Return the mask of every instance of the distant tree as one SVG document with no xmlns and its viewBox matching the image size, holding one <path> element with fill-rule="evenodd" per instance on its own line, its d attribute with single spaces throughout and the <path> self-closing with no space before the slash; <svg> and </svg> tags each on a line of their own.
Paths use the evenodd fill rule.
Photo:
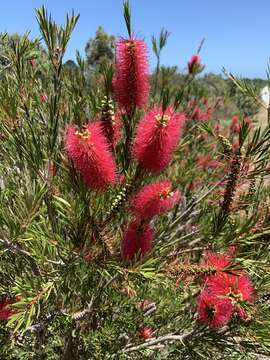
<svg viewBox="0 0 270 360">
<path fill-rule="evenodd" d="M 95 33 L 95 37 L 89 39 L 85 47 L 86 59 L 86 65 L 91 68 L 95 68 L 100 66 L 101 64 L 108 63 L 112 62 L 114 58 L 114 45 L 115 37 L 106 33 L 103 27 L 99 26 Z"/>
<path fill-rule="evenodd" d="M 77 65 L 76 64 L 73 60 L 70 59 L 68 60 L 64 63 L 64 67 L 66 70 L 73 71 L 77 69 Z"/>
</svg>

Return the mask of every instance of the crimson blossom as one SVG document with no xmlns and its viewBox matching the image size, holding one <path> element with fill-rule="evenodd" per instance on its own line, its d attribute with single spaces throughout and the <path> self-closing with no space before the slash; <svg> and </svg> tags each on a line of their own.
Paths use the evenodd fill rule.
<svg viewBox="0 0 270 360">
<path fill-rule="evenodd" d="M 145 114 L 145 115 L 139 123 L 137 129 L 133 147 L 133 153 L 134 157 L 138 162 L 141 168 L 152 173 L 158 173 L 165 169 L 169 164 L 172 158 L 173 153 L 176 147 L 182 131 L 182 127 L 185 120 L 185 115 L 182 113 L 175 113 L 172 108 L 170 106 L 163 112 L 161 108 L 154 108 Z"/>
<path fill-rule="evenodd" d="M 127 39 L 120 38 L 116 44 L 116 60 L 115 75 L 113 81 L 113 89 L 115 96 L 120 108 L 129 113 L 136 107 L 142 108 L 147 102 L 149 92 L 148 65 L 146 46 L 145 41 L 132 37 Z"/>
<path fill-rule="evenodd" d="M 86 184 L 91 188 L 95 190 L 103 190 L 110 184 L 114 184 L 117 178 L 116 173 L 116 166 L 112 155 L 108 148 L 108 144 L 106 139 L 102 132 L 100 124 L 96 122 L 91 122 L 83 130 L 77 131 L 72 125 L 67 128 L 65 139 L 65 146 L 69 156 L 73 162 L 75 167 L 80 173 Z"/>
<path fill-rule="evenodd" d="M 173 191 L 171 182 L 166 180 L 162 180 L 145 186 L 131 199 L 131 209 L 135 216 L 144 220 L 149 220 L 156 216 L 168 211 L 173 208 L 180 199 L 180 190 Z"/>
<path fill-rule="evenodd" d="M 203 323 L 209 326 L 209 327 L 218 328 L 222 327 L 228 323 L 231 319 L 233 311 L 233 306 L 231 300 L 227 298 L 218 297 L 207 291 L 203 291 L 200 295 L 197 300 L 197 305 L 198 319 Z"/>
<path fill-rule="evenodd" d="M 132 221 L 134 222 L 129 223 L 124 232 L 123 238 L 121 246 L 121 250 L 122 258 L 126 260 L 133 260 L 135 256 L 139 253 L 143 256 L 149 252 L 152 248 L 152 243 L 154 234 L 152 228 L 150 224 L 143 224 L 137 221 Z"/>
</svg>

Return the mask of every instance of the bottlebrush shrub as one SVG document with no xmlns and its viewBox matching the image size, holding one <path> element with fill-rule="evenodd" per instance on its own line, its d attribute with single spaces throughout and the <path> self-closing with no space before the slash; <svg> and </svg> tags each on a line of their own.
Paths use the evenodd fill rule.
<svg viewBox="0 0 270 360">
<path fill-rule="evenodd" d="M 148 62 L 145 41 L 133 37 L 126 39 L 119 39 L 116 44 L 116 63 L 115 76 L 113 82 L 113 88 L 116 99 L 120 107 L 128 113 L 136 107 L 142 108 L 147 102 L 149 90 L 148 69 Z"/>
<path fill-rule="evenodd" d="M 133 151 L 134 158 L 138 161 L 140 167 L 152 173 L 158 173 L 165 169 L 169 164 L 172 158 L 172 156 L 181 135 L 182 127 L 185 120 L 185 114 L 173 112 L 173 108 L 169 107 L 163 112 L 161 108 L 154 108 L 145 114 L 145 115 L 139 123 L 136 131 L 136 135 L 134 140 Z"/>
<path fill-rule="evenodd" d="M 140 254 L 143 255 L 147 254 L 151 250 L 154 233 L 152 228 L 150 224 L 146 224 L 139 221 L 134 221 L 129 223 L 125 229 L 122 242 L 121 249 L 122 258 L 126 260 L 133 260 L 135 256 Z"/>
<path fill-rule="evenodd" d="M 67 129 L 65 139 L 65 145 L 69 156 L 80 173 L 86 184 L 91 188 L 97 190 L 104 190 L 107 185 L 116 183 L 116 166 L 111 153 L 108 149 L 108 145 L 99 124 L 96 122 L 88 124 L 85 128 L 80 131 L 70 125 Z"/>
<path fill-rule="evenodd" d="M 176 69 L 162 66 L 160 53 L 169 34 L 164 29 L 152 43 L 158 66 L 151 74 L 147 73 L 145 44 L 133 36 L 127 2 L 125 2 L 125 16 L 129 39 L 118 40 L 116 64 L 109 64 L 111 57 L 104 59 L 106 64 L 92 65 L 89 78 L 88 60 L 78 56 L 76 67 L 62 62 L 77 16 L 66 17 L 66 25 L 58 26 L 43 9 L 38 9 L 37 16 L 44 46 L 25 37 L 1 36 L 1 56 L 0 105 L 0 319 L 0 360 L 35 359 L 129 359 L 140 360 L 145 358 L 198 360 L 209 359 L 247 360 L 269 354 L 270 313 L 269 296 L 270 283 L 269 264 L 270 260 L 269 185 L 269 122 L 265 119 L 265 131 L 250 127 L 243 119 L 252 116 L 247 109 L 240 111 L 235 105 L 232 112 L 227 107 L 234 77 L 227 80 L 211 75 L 196 80 L 194 74 L 178 74 Z M 230 120 L 233 114 L 239 114 L 239 132 L 230 132 Z M 99 30 L 96 41 L 91 42 L 97 55 L 104 44 Z M 243 99 L 251 88 L 249 97 L 255 101 L 253 89 L 239 81 L 236 85 L 244 90 Z M 229 96 L 221 100 L 223 108 L 216 109 L 216 98 L 221 92 Z M 123 127 L 120 139 L 112 121 L 119 119 Z M 5 294 L 20 301 L 7 305 Z M 200 110 L 192 120 L 190 115 L 197 106 Z M 82 127 L 87 117 L 96 120 Z M 153 86 L 148 94 L 148 75 Z M 234 245 L 235 251 L 221 252 Z M 41 101 L 40 94 L 46 94 L 46 102 Z M 29 60 L 37 58 L 35 68 Z"/>
<path fill-rule="evenodd" d="M 144 220 L 150 220 L 155 216 L 163 213 L 172 209 L 180 199 L 180 190 L 173 191 L 171 182 L 164 180 L 147 185 L 142 188 L 131 200 L 131 209 L 135 216 Z"/>
</svg>

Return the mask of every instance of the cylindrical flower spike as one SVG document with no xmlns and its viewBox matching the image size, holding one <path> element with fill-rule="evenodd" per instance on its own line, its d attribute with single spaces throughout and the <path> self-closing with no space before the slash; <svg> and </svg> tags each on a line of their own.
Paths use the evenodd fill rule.
<svg viewBox="0 0 270 360">
<path fill-rule="evenodd" d="M 115 76 L 113 80 L 113 88 L 119 107 L 123 109 L 128 113 L 136 107 L 143 107 L 147 101 L 149 90 L 148 67 L 148 62 L 145 41 L 138 39 L 132 37 L 128 39 L 120 39 L 116 45 L 116 65 Z"/>
<path fill-rule="evenodd" d="M 188 70 L 189 74 L 194 75 L 196 75 L 202 71 L 203 71 L 204 67 L 201 63 L 200 56 L 197 54 L 191 57 L 189 62 L 188 63 Z"/>
<path fill-rule="evenodd" d="M 112 100 L 106 98 L 101 103 L 102 107 L 101 112 L 99 119 L 101 125 L 102 131 L 108 142 L 109 146 L 111 150 L 114 150 L 117 142 L 121 136 L 121 128 L 120 115 L 115 113 L 113 105 Z"/>
<path fill-rule="evenodd" d="M 138 162 L 141 168 L 152 173 L 157 173 L 165 169 L 169 164 L 181 134 L 182 126 L 185 120 L 185 115 L 181 113 L 175 113 L 169 106 L 164 113 L 161 108 L 154 108 L 147 113 L 140 122 L 137 128 L 136 136 L 134 141 L 133 152 L 134 157 Z"/>
<path fill-rule="evenodd" d="M 238 116 L 233 116 L 231 122 L 230 127 L 230 131 L 233 133 L 239 133 L 240 131 L 240 120 Z"/>
<path fill-rule="evenodd" d="M 147 253 L 152 249 L 152 244 L 154 233 L 152 228 L 150 224 L 143 224 L 137 221 L 135 221 L 128 224 L 127 228 L 125 229 L 121 246 L 121 250 L 122 258 L 126 260 L 133 260 L 135 256 L 139 253 L 143 256 Z"/>
<path fill-rule="evenodd" d="M 65 140 L 65 145 L 69 156 L 73 162 L 75 167 L 80 173 L 84 181 L 91 189 L 98 190 L 104 190 L 107 185 L 115 183 L 117 178 L 116 173 L 116 166 L 112 155 L 108 149 L 108 144 L 103 134 L 99 123 L 95 122 L 88 124 L 83 130 L 77 131 L 74 127 L 70 126 L 67 129 Z"/>
<path fill-rule="evenodd" d="M 180 191 L 177 190 L 175 191 L 172 190 L 172 185 L 170 181 L 160 181 L 145 186 L 132 198 L 131 203 L 131 209 L 135 215 L 135 216 L 144 220 L 150 220 L 155 216 L 170 210 L 176 205 L 180 198 Z"/>
</svg>

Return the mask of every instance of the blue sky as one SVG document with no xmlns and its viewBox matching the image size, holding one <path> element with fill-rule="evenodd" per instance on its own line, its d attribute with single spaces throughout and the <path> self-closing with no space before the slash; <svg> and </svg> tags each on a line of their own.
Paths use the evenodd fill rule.
<svg viewBox="0 0 270 360">
<path fill-rule="evenodd" d="M 171 32 L 168 44 L 162 55 L 162 62 L 167 65 L 176 65 L 183 70 L 188 59 L 195 51 L 202 38 L 206 38 L 205 44 L 201 54 L 207 70 L 220 73 L 223 66 L 234 74 L 251 77 L 265 77 L 266 64 L 270 55 L 270 0 L 265 0 L 136 0 L 132 0 L 133 30 L 144 38 L 150 44 L 151 35 L 159 33 L 160 29 L 164 27 Z M 57 22 L 63 22 L 66 12 L 73 10 L 81 15 L 70 42 L 66 58 L 74 58 L 76 49 L 83 53 L 85 44 L 89 37 L 93 36 L 98 25 L 102 25 L 108 33 L 120 36 L 126 34 L 124 22 L 122 15 L 122 0 L 12 0 L 6 1 L 0 0 L 0 11 L 1 17 L 0 30 L 3 31 L 23 33 L 30 29 L 32 37 L 38 36 L 39 32 L 35 17 L 34 9 L 44 4 L 51 13 Z M 154 57 L 150 55 L 152 69 L 154 65 Z"/>
</svg>

